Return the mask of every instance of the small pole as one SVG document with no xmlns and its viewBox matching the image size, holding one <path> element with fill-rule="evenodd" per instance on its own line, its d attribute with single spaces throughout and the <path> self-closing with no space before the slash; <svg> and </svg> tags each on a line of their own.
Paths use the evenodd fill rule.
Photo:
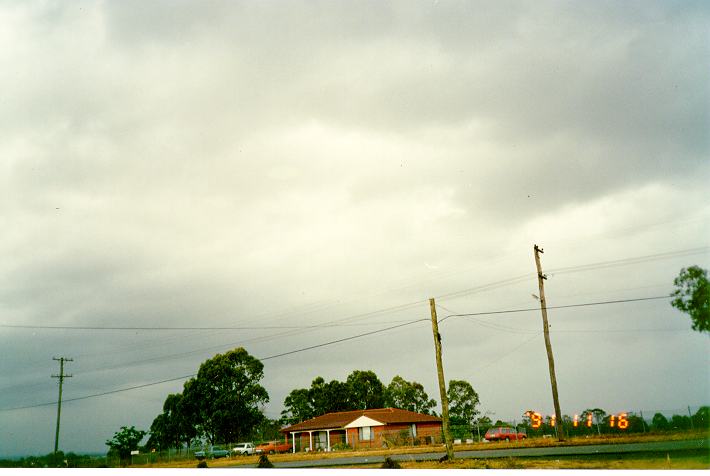
<svg viewBox="0 0 710 476">
<path fill-rule="evenodd" d="M 58 451 L 58 446 L 60 426 L 61 407 L 62 397 L 62 390 L 64 377 L 65 378 L 73 377 L 70 375 L 64 375 L 64 363 L 65 361 L 69 362 L 74 360 L 72 359 L 63 357 L 57 358 L 56 357 L 52 359 L 60 362 L 60 371 L 59 375 L 52 375 L 52 378 L 59 378 L 59 391 L 57 413 L 57 419 L 55 436 L 55 440 L 54 453 L 56 454 Z"/>
<path fill-rule="evenodd" d="M 688 408 L 688 413 L 690 421 L 691 430 L 694 429 L 693 421 L 691 412 L 690 407 L 689 405 Z"/>
<path fill-rule="evenodd" d="M 447 458 L 450 462 L 454 458 L 453 447 L 449 430 L 449 416 L 448 399 L 446 391 L 441 352 L 441 337 L 438 331 L 438 323 L 436 310 L 435 299 L 432 298 L 429 300 L 430 304 L 431 318 L 435 349 L 438 379 L 442 406 L 442 422 L 445 444 L 446 444 Z"/>
</svg>

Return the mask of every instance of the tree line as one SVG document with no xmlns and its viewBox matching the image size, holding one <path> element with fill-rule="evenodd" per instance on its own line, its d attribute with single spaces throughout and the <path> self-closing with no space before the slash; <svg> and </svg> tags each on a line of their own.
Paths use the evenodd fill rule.
<svg viewBox="0 0 710 476">
<path fill-rule="evenodd" d="M 421 383 L 407 380 L 397 374 L 386 387 L 373 371 L 354 370 L 344 381 L 332 380 L 328 382 L 318 375 L 312 382 L 310 388 L 298 388 L 291 391 L 284 400 L 284 409 L 281 414 L 281 423 L 292 424 L 307 420 L 326 413 L 392 407 L 420 413 L 436 415 L 435 409 L 437 401 L 429 397 Z M 461 380 L 450 380 L 447 391 L 450 408 L 449 412 L 451 420 L 462 423 L 471 423 L 478 413 L 476 407 L 479 403 L 479 397 L 469 382 Z"/>
<path fill-rule="evenodd" d="M 124 459 L 146 434 L 150 436 L 145 446 L 160 451 L 170 448 L 180 449 L 192 446 L 197 440 L 210 444 L 278 438 L 281 427 L 303 421 L 330 412 L 390 407 L 435 415 L 436 400 L 428 396 L 422 384 L 396 375 L 386 387 L 372 370 L 353 370 L 344 381 L 332 380 L 328 382 L 319 376 L 312 380 L 310 387 L 293 389 L 285 398 L 280 420 L 271 420 L 265 416 L 262 409 L 269 400 L 269 393 L 260 383 L 264 376 L 262 363 L 241 347 L 207 360 L 200 365 L 197 375 L 185 382 L 181 393 L 169 394 L 164 401 L 162 412 L 153 419 L 149 432 L 123 427 L 106 444 Z M 461 380 L 450 380 L 448 394 L 452 423 L 470 425 L 478 413 L 479 396 L 469 382 Z"/>
</svg>

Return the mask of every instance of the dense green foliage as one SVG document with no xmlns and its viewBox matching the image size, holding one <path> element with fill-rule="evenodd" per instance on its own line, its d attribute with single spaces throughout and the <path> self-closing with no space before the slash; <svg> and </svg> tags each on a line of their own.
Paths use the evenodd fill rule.
<svg viewBox="0 0 710 476">
<path fill-rule="evenodd" d="M 350 403 L 353 409 L 362 409 L 383 408 L 385 403 L 385 387 L 373 371 L 366 371 L 354 370 L 348 377 L 346 383 L 348 387 L 350 398 Z"/>
<path fill-rule="evenodd" d="M 468 381 L 458 380 L 451 380 L 448 385 L 447 392 L 447 396 L 449 403 L 449 415 L 452 425 L 473 425 L 475 418 L 480 412 L 476 408 L 480 401 L 477 393 Z"/>
<path fill-rule="evenodd" d="M 268 392 L 259 383 L 263 377 L 263 364 L 241 347 L 223 354 L 219 354 L 201 364 L 197 376 L 185 382 L 183 394 L 183 409 L 195 427 L 197 434 L 204 437 L 212 444 L 219 442 L 236 442 L 250 434 L 252 430 L 265 419 L 260 407 L 269 401 Z"/>
<path fill-rule="evenodd" d="M 159 451 L 170 448 L 181 449 L 184 445 L 189 446 L 190 442 L 198 435 L 195 427 L 184 409 L 183 398 L 183 394 L 169 394 L 164 403 L 163 408 L 163 412 L 154 419 L 150 429 L 150 437 L 145 447 L 154 448 Z"/>
<path fill-rule="evenodd" d="M 672 295 L 674 298 L 670 304 L 681 311 L 687 313 L 690 317 L 692 321 L 692 329 L 701 332 L 706 332 L 710 333 L 710 283 L 707 277 L 707 270 L 701 268 L 697 266 L 690 266 L 692 267 L 682 269 L 679 275 L 674 281 L 676 288 Z"/>
<path fill-rule="evenodd" d="M 327 382 L 320 376 L 315 378 L 308 389 L 298 388 L 291 391 L 285 398 L 281 421 L 285 424 L 294 424 L 326 413 L 371 408 L 380 408 L 384 406 L 385 398 L 385 387 L 374 372 L 356 370 L 351 373 L 344 382 L 333 380 Z"/>
<path fill-rule="evenodd" d="M 42 456 L 31 456 L 14 460 L 0 460 L 0 468 L 89 468 L 106 467 L 106 462 L 105 458 L 92 457 L 88 455 L 78 455 L 72 452 L 66 453 L 59 451 L 56 453 L 52 453 Z"/>
<path fill-rule="evenodd" d="M 113 452 L 117 453 L 121 461 L 124 463 L 130 460 L 131 451 L 138 449 L 140 442 L 148 432 L 141 430 L 136 430 L 134 426 L 128 427 L 122 426 L 119 431 L 115 433 L 112 439 L 106 441 L 106 445 L 110 448 L 110 453 Z"/>
<path fill-rule="evenodd" d="M 355 370 L 349 374 L 345 382 L 334 380 L 327 382 L 321 377 L 316 377 L 312 382 L 310 388 L 298 388 L 291 391 L 284 400 L 284 408 L 281 421 L 285 424 L 294 424 L 326 413 L 342 411 L 390 407 L 399 408 L 428 414 L 436 404 L 435 400 L 429 398 L 421 384 L 413 381 L 409 382 L 399 376 L 395 376 L 386 388 L 373 371 Z"/>
<path fill-rule="evenodd" d="M 435 407 L 437 403 L 434 399 L 430 399 L 421 384 L 415 381 L 410 382 L 397 375 L 392 380 L 386 389 L 386 393 L 385 398 L 387 407 L 399 408 L 420 413 L 427 414 Z"/>
<path fill-rule="evenodd" d="M 278 423 L 265 418 L 260 408 L 270 399 L 266 390 L 259 382 L 263 377 L 263 364 L 241 347 L 223 354 L 219 354 L 201 364 L 196 377 L 185 382 L 182 393 L 168 395 L 163 406 L 163 412 L 154 419 L 150 429 L 150 437 L 145 448 L 159 452 L 172 448 L 180 449 L 184 447 L 189 447 L 194 440 L 205 439 L 212 445 L 219 443 L 236 442 L 253 435 L 261 435 L 265 439 L 278 437 Z"/>
</svg>

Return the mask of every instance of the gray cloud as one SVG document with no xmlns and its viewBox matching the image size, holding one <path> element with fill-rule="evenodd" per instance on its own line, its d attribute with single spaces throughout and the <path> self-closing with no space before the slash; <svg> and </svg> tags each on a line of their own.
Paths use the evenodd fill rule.
<svg viewBox="0 0 710 476">
<path fill-rule="evenodd" d="M 0 329 L 0 409 L 52 401 L 56 396 L 54 355 L 75 356 L 65 394 L 69 398 L 190 374 L 208 357 L 240 344 L 261 358 L 428 316 L 427 299 L 533 272 L 532 243 L 546 246 L 545 267 L 553 268 L 707 246 L 709 210 L 705 200 L 708 178 L 707 8 L 704 3 L 408 2 L 337 3 L 327 2 L 77 2 L 53 5 L 19 3 L 0 6 L 0 158 L 0 281 L 1 324 L 92 326 L 295 326 L 340 322 L 346 326 L 295 331 L 263 329 L 181 332 Z M 553 314 L 554 328 L 601 331 L 553 334 L 564 408 L 667 409 L 707 403 L 706 337 L 691 333 L 687 319 L 664 303 Z M 537 313 L 492 320 L 452 320 L 443 328 L 447 377 L 470 379 L 486 407 L 511 420 L 532 405 L 549 411 L 548 391 Z M 373 369 L 386 383 L 396 374 L 422 382 L 431 396 L 437 395 L 429 325 L 423 324 L 265 362 L 269 417 L 278 416 L 285 394 L 320 375 L 343 380 L 354 369 Z M 122 424 L 148 428 L 167 394 L 182 389 L 180 381 L 68 404 L 62 437 L 69 451 L 104 451 L 103 444 Z M 565 302 L 666 293 L 681 266 L 709 263 L 707 252 L 615 269 L 557 276 L 550 280 L 550 298 Z M 0 437 L 0 451 L 46 453 L 51 447 L 52 408 L 0 412 L 5 431 Z M 442 313 L 531 306 L 537 283 L 531 280 L 441 299 Z M 526 402 L 500 391 L 501 385 L 525 387 Z M 649 393 L 656 369 L 665 374 L 666 387 Z M 619 361 L 628 362 L 628 373 L 612 371 Z M 499 360 L 489 357 L 500 350 L 511 351 Z M 658 355 L 648 364 L 637 356 Z M 93 421 L 90 432 L 80 422 Z"/>
</svg>

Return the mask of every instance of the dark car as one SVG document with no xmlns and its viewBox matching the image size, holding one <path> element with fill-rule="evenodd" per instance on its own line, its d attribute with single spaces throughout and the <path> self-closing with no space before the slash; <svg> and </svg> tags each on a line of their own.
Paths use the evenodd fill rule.
<svg viewBox="0 0 710 476">
<path fill-rule="evenodd" d="M 229 451 L 222 448 L 218 446 L 213 446 L 204 450 L 195 452 L 194 457 L 199 460 L 207 458 L 216 459 L 214 458 L 229 457 Z"/>
<path fill-rule="evenodd" d="M 509 427 L 493 427 L 488 430 L 485 435 L 484 438 L 489 441 L 501 441 L 520 440 L 524 440 L 528 436 L 524 433 L 520 433 L 516 431 L 516 429 Z"/>
</svg>

